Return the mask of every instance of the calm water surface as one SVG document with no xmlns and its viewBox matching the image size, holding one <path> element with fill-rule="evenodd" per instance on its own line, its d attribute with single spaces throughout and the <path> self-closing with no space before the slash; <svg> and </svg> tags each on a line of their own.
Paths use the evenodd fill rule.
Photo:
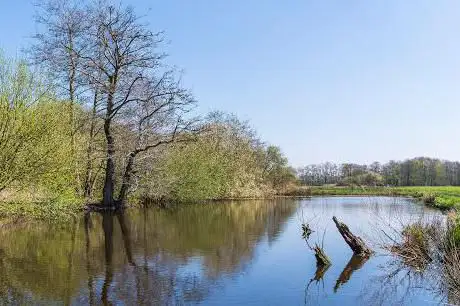
<svg viewBox="0 0 460 306">
<path fill-rule="evenodd" d="M 389 223 L 398 228 L 401 223 L 438 214 L 407 199 L 375 197 L 320 197 L 302 200 L 247 201 L 200 205 L 190 205 L 168 210 L 149 209 L 129 210 L 123 215 L 105 215 L 94 213 L 64 228 L 40 224 L 0 231 L 0 304 L 69 305 L 98 305 L 102 304 L 121 305 L 177 305 L 190 304 L 213 305 L 438 305 L 444 298 L 432 290 L 429 278 L 419 273 L 401 268 L 396 260 L 378 248 L 382 238 L 381 230 Z M 350 229 L 370 243 L 378 252 L 367 261 L 352 257 L 352 253 L 339 234 L 331 219 L 334 215 L 349 225 Z M 315 231 L 311 238 L 312 242 L 322 242 L 333 264 L 326 270 L 317 270 L 314 256 L 301 238 L 301 224 L 307 220 Z"/>
</svg>

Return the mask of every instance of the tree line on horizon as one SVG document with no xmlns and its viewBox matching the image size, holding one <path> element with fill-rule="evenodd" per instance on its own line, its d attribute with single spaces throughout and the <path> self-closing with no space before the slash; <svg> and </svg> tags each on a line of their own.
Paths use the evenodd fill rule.
<svg viewBox="0 0 460 306">
<path fill-rule="evenodd" d="M 340 164 L 328 162 L 320 164 L 311 164 L 297 170 L 298 176 L 302 184 L 316 186 L 331 184 L 344 185 L 399 186 L 460 186 L 460 162 L 444 160 L 426 157 L 417 157 L 415 158 L 398 161 L 392 160 L 386 163 L 374 162 L 370 164 L 366 164 L 344 163 Z"/>
</svg>

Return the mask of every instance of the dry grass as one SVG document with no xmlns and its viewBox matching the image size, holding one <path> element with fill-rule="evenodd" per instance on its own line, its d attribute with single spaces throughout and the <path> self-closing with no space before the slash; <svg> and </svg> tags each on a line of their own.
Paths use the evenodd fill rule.
<svg viewBox="0 0 460 306">
<path fill-rule="evenodd" d="M 431 272 L 430 277 L 434 278 L 438 286 L 437 290 L 447 297 L 449 304 L 456 304 L 460 303 L 460 215 L 456 212 L 451 212 L 443 222 L 441 219 L 434 219 L 428 222 L 419 221 L 405 226 L 400 232 L 400 239 L 394 239 L 385 247 L 399 258 L 402 264 L 418 272 L 423 272 L 429 269 Z"/>
<path fill-rule="evenodd" d="M 387 249 L 399 257 L 400 257 L 404 264 L 419 271 L 425 270 L 427 266 L 433 259 L 430 250 L 430 246 L 436 230 L 434 224 L 426 224 L 419 220 L 418 222 L 408 225 L 401 231 L 401 237 L 400 241 L 394 241 L 394 243 L 387 246 Z"/>
</svg>

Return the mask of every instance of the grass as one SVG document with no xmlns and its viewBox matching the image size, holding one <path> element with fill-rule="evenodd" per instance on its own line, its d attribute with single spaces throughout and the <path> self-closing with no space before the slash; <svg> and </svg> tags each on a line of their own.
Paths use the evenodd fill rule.
<svg viewBox="0 0 460 306">
<path fill-rule="evenodd" d="M 394 254 L 400 256 L 404 263 L 410 267 L 414 268 L 419 271 L 423 271 L 432 260 L 434 256 L 431 252 L 431 247 L 430 245 L 432 241 L 436 236 L 436 231 L 442 231 L 435 227 L 440 225 L 434 222 L 432 224 L 428 223 L 424 224 L 421 220 L 412 224 L 406 225 L 400 233 L 401 236 L 398 242 L 385 247 Z"/>
<path fill-rule="evenodd" d="M 420 199 L 426 204 L 437 208 L 444 209 L 448 209 L 460 207 L 460 186 L 419 186 L 415 187 L 403 187 L 393 188 L 398 193 Z"/>
<path fill-rule="evenodd" d="M 83 201 L 77 200 L 61 199 L 63 200 L 53 199 L 55 200 L 39 201 L 13 201 L 15 202 L 7 201 L 0 201 L 0 228 L 7 225 L 14 224 L 23 221 L 30 221 L 41 220 L 53 223 L 64 223 L 69 221 L 76 217 L 83 210 Z"/>
<path fill-rule="evenodd" d="M 316 186 L 308 187 L 302 186 L 294 190 L 290 190 L 288 195 L 297 196 L 323 196 L 327 195 L 332 196 L 346 195 L 349 196 L 353 195 L 370 196 L 406 196 L 415 198 L 421 200 L 426 204 L 441 209 L 460 208 L 460 186 L 420 186 L 398 187 L 386 187 L 348 186 L 344 187 L 331 185 L 327 185 L 323 186 Z"/>
</svg>

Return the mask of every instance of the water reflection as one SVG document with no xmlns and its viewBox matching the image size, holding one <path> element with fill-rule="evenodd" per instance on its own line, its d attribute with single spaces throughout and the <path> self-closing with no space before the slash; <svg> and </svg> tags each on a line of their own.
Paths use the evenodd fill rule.
<svg viewBox="0 0 460 306">
<path fill-rule="evenodd" d="M 379 291 L 383 280 L 372 281 L 379 266 L 387 262 L 377 255 L 369 259 L 352 257 L 349 249 L 335 229 L 331 219 L 331 215 L 337 215 L 361 235 L 372 228 L 369 218 L 376 214 L 383 218 L 394 215 L 393 205 L 399 215 L 420 214 L 420 206 L 390 202 L 374 206 L 359 198 L 317 198 L 302 202 L 291 200 L 235 202 L 199 205 L 187 205 L 166 210 L 148 209 L 129 210 L 124 214 L 110 214 L 90 213 L 65 228 L 42 224 L 31 224 L 7 231 L 0 231 L 0 304 L 76 304 L 80 305 L 149 304 L 161 305 L 199 303 L 204 305 L 253 303 L 258 304 L 293 304 L 312 303 L 310 286 L 322 291 L 313 304 L 331 304 L 353 305 L 363 286 L 362 280 L 368 284 L 367 296 L 360 297 L 367 302 L 380 297 L 371 295 Z M 296 216 L 301 212 L 307 216 L 315 216 L 315 221 L 325 229 L 330 225 L 325 241 L 325 248 L 333 263 L 330 267 L 316 268 L 314 257 L 299 237 L 300 221 Z"/>
<path fill-rule="evenodd" d="M 439 304 L 443 301 L 444 297 L 440 295 L 437 276 L 431 273 L 432 271 L 427 270 L 423 273 L 415 269 L 409 267 L 396 258 L 389 258 L 385 265 L 384 269 L 380 269 L 378 275 L 371 278 L 361 292 L 359 299 L 363 304 L 384 305 L 389 305 L 389 296 L 390 300 L 393 305 L 420 304 L 423 302 L 427 304 Z M 374 290 L 375 283 L 379 284 L 379 290 Z M 428 297 L 435 297 L 434 301 Z"/>
<path fill-rule="evenodd" d="M 220 277 L 237 273 L 247 268 L 253 258 L 256 245 L 263 238 L 273 243 L 279 234 L 285 221 L 295 212 L 296 204 L 291 201 L 256 201 L 251 203 L 237 202 L 180 207 L 172 210 L 161 210 L 151 209 L 131 210 L 124 214 L 86 214 L 82 220 L 65 229 L 42 224 L 32 225 L 6 232 L 0 232 L 0 299 L 0 304 L 13 301 L 20 304 L 25 300 L 46 304 L 61 301 L 67 304 L 101 304 L 108 305 L 117 301 L 166 304 L 184 301 L 202 302 L 213 286 L 217 286 Z M 198 269 L 197 273 L 184 273 L 184 269 Z"/>
<path fill-rule="evenodd" d="M 353 273 L 354 272 L 358 270 L 369 260 L 369 256 L 362 256 L 356 255 L 354 254 L 349 261 L 341 273 L 335 284 L 334 289 L 334 293 L 335 291 L 336 293 L 340 286 L 348 282 Z"/>
<path fill-rule="evenodd" d="M 305 291 L 307 296 L 309 289 L 312 283 L 316 283 L 314 284 L 317 285 L 320 283 L 324 286 L 324 284 L 323 279 L 325 274 L 331 266 L 332 265 L 317 265 L 316 270 L 314 276 L 310 280 L 306 287 Z"/>
</svg>

